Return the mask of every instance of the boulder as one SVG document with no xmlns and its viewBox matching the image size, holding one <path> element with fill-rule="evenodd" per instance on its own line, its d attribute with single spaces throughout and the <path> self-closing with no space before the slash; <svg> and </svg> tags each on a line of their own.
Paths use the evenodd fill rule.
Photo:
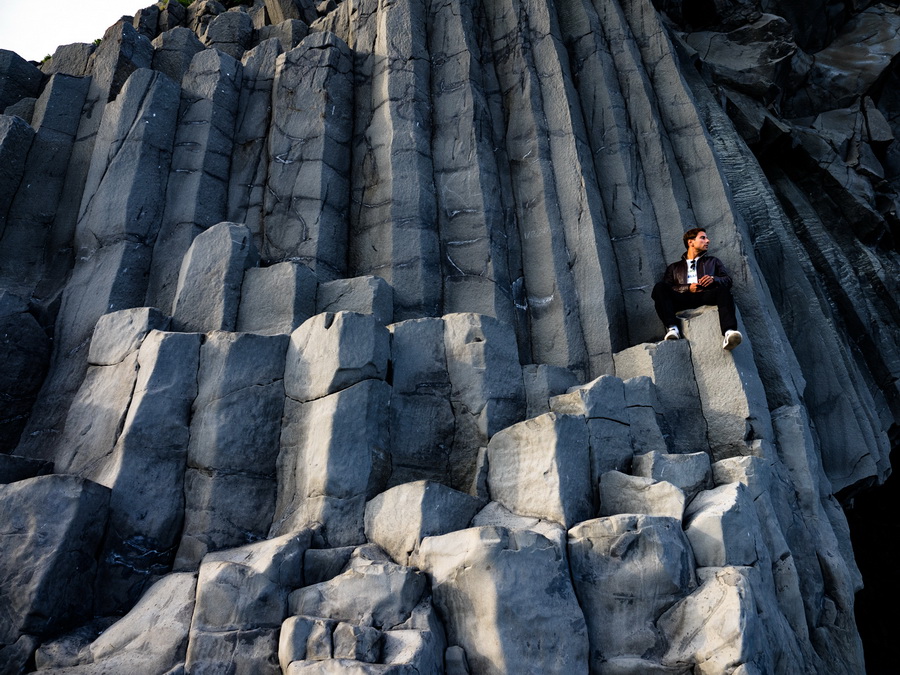
<svg viewBox="0 0 900 675">
<path fill-rule="evenodd" d="M 333 658 L 333 634 L 337 621 L 323 618 L 298 615 L 289 617 L 283 622 L 279 636 L 278 657 L 282 671 L 286 673 L 290 664 L 296 661 L 319 661 Z"/>
<path fill-rule="evenodd" d="M 644 514 L 668 517 L 680 520 L 683 516 L 686 501 L 684 492 L 670 482 L 629 475 L 616 471 L 612 471 L 602 474 L 599 488 L 600 504 L 600 515 L 607 516 L 619 514 Z"/>
<path fill-rule="evenodd" d="M 366 537 L 370 542 L 380 545 L 398 564 L 406 564 L 424 537 L 439 535 L 466 528 L 482 502 L 476 498 L 431 481 L 416 481 L 391 488 L 369 501 L 366 507 L 365 524 Z"/>
<path fill-rule="evenodd" d="M 436 607 L 445 621 L 448 643 L 463 647 L 472 671 L 488 675 L 513 672 L 588 673 L 588 637 L 583 615 L 574 594 L 564 556 L 550 541 L 534 532 L 493 527 L 480 527 L 424 539 L 414 560 L 417 566 L 428 574 Z"/>
<path fill-rule="evenodd" d="M 685 532 L 692 545 L 698 567 L 720 567 L 728 565 L 748 566 L 768 558 L 760 540 L 761 530 L 758 517 L 746 487 L 740 483 L 730 483 L 699 493 L 684 512 Z"/>
<path fill-rule="evenodd" d="M 567 528 L 592 516 L 589 453 L 585 452 L 588 445 L 587 429 L 583 417 L 548 413 L 511 426 L 495 434 L 488 445 L 488 486 L 492 499 L 499 502 L 514 513 L 553 520 Z"/>
<path fill-rule="evenodd" d="M 443 656 L 445 648 L 445 642 L 442 631 L 437 632 L 414 630 L 391 630 L 383 633 L 383 660 L 385 664 L 407 665 L 416 673 L 423 675 L 440 675 L 444 674 L 443 661 Z"/>
<path fill-rule="evenodd" d="M 258 37 L 260 42 L 269 39 L 277 39 L 283 52 L 287 52 L 297 47 L 301 40 L 307 36 L 309 29 L 306 23 L 298 19 L 286 19 L 283 21 L 273 25 L 266 25 L 258 28 Z"/>
<path fill-rule="evenodd" d="M 695 588 L 694 562 L 690 545 L 681 529 L 680 520 L 666 517 L 626 514 L 586 521 L 568 531 L 568 552 L 574 588 L 587 622 L 591 647 L 591 672 L 607 672 L 606 661 L 622 657 L 660 656 L 667 645 L 655 624 L 658 616 Z"/>
<path fill-rule="evenodd" d="M 11 645 L 23 634 L 45 636 L 90 617 L 93 610 L 92 588 L 97 568 L 96 556 L 105 528 L 110 492 L 107 488 L 74 476 L 47 475 L 0 486 L 0 511 L 5 514 L 0 530 L 0 608 L 0 645 Z M 37 522 L 42 523 L 38 529 L 33 524 Z"/>
<path fill-rule="evenodd" d="M 332 637 L 333 641 L 333 654 L 335 659 L 347 659 L 369 663 L 376 663 L 380 662 L 382 643 L 384 634 L 378 629 L 366 626 L 360 626 L 340 621 L 335 627 Z M 404 631 L 391 631 L 392 635 Z"/>
<path fill-rule="evenodd" d="M 246 226 L 227 222 L 222 222 L 197 236 L 184 256 L 175 293 L 172 323 L 177 330 L 205 332 L 215 330 L 233 330 L 236 322 L 244 271 L 257 263 L 258 255 Z"/>
<path fill-rule="evenodd" d="M 708 453 L 692 453 L 680 455 L 674 455 L 656 452 L 651 452 L 639 455 L 635 455 L 632 466 L 632 475 L 670 483 L 684 492 L 685 499 L 688 504 L 698 492 L 712 487 L 712 473 Z"/>
<path fill-rule="evenodd" d="M 347 570 L 329 581 L 301 588 L 290 594 L 289 605 L 291 614 L 329 618 L 361 626 L 370 626 L 387 631 L 407 621 L 423 595 L 426 585 L 426 578 L 420 571 L 390 562 L 376 562 L 355 558 Z"/>
<path fill-rule="evenodd" d="M 43 75 L 39 69 L 16 53 L 6 49 L 0 49 L 0 110 L 1 110 L 25 97 L 37 97 L 43 81 Z"/>
</svg>

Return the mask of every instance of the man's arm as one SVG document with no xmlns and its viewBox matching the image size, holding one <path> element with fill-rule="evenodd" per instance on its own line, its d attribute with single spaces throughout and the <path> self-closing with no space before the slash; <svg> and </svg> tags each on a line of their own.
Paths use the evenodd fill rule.
<svg viewBox="0 0 900 675">
<path fill-rule="evenodd" d="M 723 263 L 718 258 L 714 258 L 714 268 L 712 276 L 713 278 L 713 282 L 718 285 L 725 288 L 730 288 L 733 283 Z"/>
</svg>

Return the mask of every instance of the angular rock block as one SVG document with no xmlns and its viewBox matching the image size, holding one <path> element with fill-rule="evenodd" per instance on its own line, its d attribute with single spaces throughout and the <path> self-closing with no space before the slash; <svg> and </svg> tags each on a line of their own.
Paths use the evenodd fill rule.
<svg viewBox="0 0 900 675">
<path fill-rule="evenodd" d="M 492 499 L 499 502 L 514 513 L 553 520 L 567 528 L 592 516 L 590 469 L 587 428 L 584 419 L 578 416 L 547 413 L 536 418 L 513 425 L 495 434 L 488 445 L 488 486 Z"/>
<path fill-rule="evenodd" d="M 73 675 L 100 675 L 111 672 L 166 672 L 184 662 L 194 605 L 197 582 L 194 573 L 168 574 L 149 587 L 134 607 L 121 619 L 109 627 L 80 654 L 81 665 L 71 669 L 65 668 L 59 672 L 69 672 Z"/>
<path fill-rule="evenodd" d="M 614 376 L 604 375 L 587 384 L 573 388 L 568 392 L 550 399 L 550 409 L 557 413 L 583 416 L 586 420 L 590 438 L 591 483 L 595 491 L 601 475 L 614 470 L 629 471 L 633 453 L 632 440 L 622 380 Z"/>
<path fill-rule="evenodd" d="M 385 280 L 376 276 L 361 276 L 352 278 L 324 281 L 319 284 L 316 300 L 317 313 L 347 311 L 374 315 L 376 319 L 385 325 L 391 324 L 393 320 L 393 290 Z"/>
<path fill-rule="evenodd" d="M 0 530 L 0 645 L 11 645 L 23 634 L 43 636 L 88 618 L 93 611 L 92 587 L 96 569 L 96 554 L 105 528 L 110 492 L 107 488 L 74 476 L 50 475 L 23 480 L 9 485 L 0 485 L 0 510 L 4 515 Z"/>
<path fill-rule="evenodd" d="M 276 61 L 282 50 L 277 40 L 261 40 L 259 45 L 246 53 L 242 60 L 244 68 L 235 128 L 233 148 L 229 173 L 227 220 L 245 223 L 253 235 L 258 248 L 262 246 L 262 218 L 265 196 L 268 159 L 266 152 L 271 113 L 271 97 Z"/>
<path fill-rule="evenodd" d="M 94 468 L 98 482 L 112 488 L 110 503 L 110 525 L 104 544 L 97 593 L 102 608 L 107 611 L 130 606 L 140 595 L 153 575 L 170 568 L 183 518 L 183 480 L 187 456 L 191 404 L 196 396 L 200 335 L 152 331 L 145 338 L 138 353 L 138 373 L 127 414 L 112 453 Z"/>
<path fill-rule="evenodd" d="M 0 111 L 8 106 L 27 96 L 34 97 L 38 95 L 43 79 L 43 75 L 39 69 L 13 51 L 5 49 L 0 49 Z"/>
<path fill-rule="evenodd" d="M 66 45 L 61 45 L 56 48 L 49 62 L 44 62 L 40 69 L 47 75 L 55 73 L 61 73 L 78 77 L 82 77 L 90 74 L 92 64 L 90 58 L 95 50 L 95 45 L 87 43 L 74 43 Z"/>
<path fill-rule="evenodd" d="M 355 558 L 346 571 L 329 581 L 301 588 L 290 594 L 289 607 L 291 615 L 304 615 L 332 619 L 362 626 L 373 626 L 378 629 L 389 630 L 408 620 L 422 596 L 426 586 L 426 577 L 417 570 L 387 562 L 376 562 Z"/>
<path fill-rule="evenodd" d="M 445 622 L 448 642 L 463 647 L 473 672 L 489 675 L 517 672 L 566 673 L 586 673 L 588 669 L 588 637 L 583 615 L 574 593 L 563 553 L 547 539 L 531 531 L 481 527 L 424 539 L 414 562 L 430 577 L 434 602 Z"/>
<path fill-rule="evenodd" d="M 340 391 L 367 380 L 383 380 L 386 374 L 390 351 L 390 336 L 388 330 L 372 316 L 347 312 L 318 314 L 305 322 L 291 334 L 285 373 L 285 388 L 287 396 L 297 401 L 311 401 Z"/>
<path fill-rule="evenodd" d="M 259 43 L 269 39 L 276 39 L 284 53 L 296 48 L 302 40 L 306 37 L 309 31 L 307 24 L 298 19 L 287 19 L 277 24 L 259 27 L 257 31 Z"/>
<path fill-rule="evenodd" d="M 309 585 L 330 580 L 342 572 L 350 560 L 352 554 L 356 549 L 355 545 L 343 547 L 324 549 L 310 549 L 304 558 L 304 580 Z"/>
<path fill-rule="evenodd" d="M 684 313 L 683 329 L 685 337 L 691 341 L 691 357 L 694 363 L 694 373 L 707 426 L 707 433 L 713 460 L 749 454 L 748 444 L 755 439 L 774 440 L 774 434 L 764 391 L 753 357 L 752 347 L 746 335 L 743 344 L 730 352 L 722 349 L 717 310 L 713 306 Z"/>
<path fill-rule="evenodd" d="M 141 67 L 130 75 L 118 95 L 103 113 L 94 147 L 78 217 L 75 243 L 80 251 L 89 252 L 127 238 L 143 242 L 152 242 L 158 233 L 164 205 L 173 145 L 173 135 L 180 99 L 178 85 L 163 74 Z M 64 211 L 64 199 L 59 208 Z"/>
<path fill-rule="evenodd" d="M 488 316 L 465 313 L 444 315 L 444 342 L 451 387 L 450 399 L 456 422 L 456 429 L 450 456 L 451 486 L 462 491 L 473 492 L 478 461 L 478 448 L 487 446 L 488 440 L 498 431 L 523 419 L 525 411 L 525 394 L 515 335 L 512 327 Z"/>
<path fill-rule="evenodd" d="M 222 52 L 237 60 L 241 59 L 245 51 L 250 45 L 253 39 L 254 29 L 252 20 L 248 14 L 243 12 L 226 12 L 215 17 L 209 24 L 202 41 L 208 47 Z"/>
<path fill-rule="evenodd" d="M 684 492 L 686 502 L 690 502 L 697 493 L 712 487 L 712 472 L 708 453 L 693 453 L 681 455 L 673 455 L 655 452 L 635 455 L 632 467 L 632 475 L 652 479 L 656 481 L 665 481 L 675 486 Z"/>
<path fill-rule="evenodd" d="M 236 325 L 236 331 L 258 333 L 266 335 L 289 334 L 316 313 L 317 277 L 307 266 L 290 262 L 285 262 L 262 268 L 252 268 L 245 270 Z"/>
<path fill-rule="evenodd" d="M 391 630 L 383 633 L 383 663 L 394 665 L 407 666 L 415 673 L 443 673 L 443 656 L 446 646 L 442 630 L 434 631 L 406 630 Z"/>
<path fill-rule="evenodd" d="M 290 664 L 296 661 L 319 661 L 333 658 L 333 634 L 337 621 L 318 617 L 298 616 L 291 616 L 284 621 L 281 628 L 279 639 L 278 653 L 279 663 L 283 672 L 287 672 Z"/>
<path fill-rule="evenodd" d="M 695 379 L 691 353 L 691 344 L 684 340 L 638 345 L 614 354 L 614 358 L 617 376 L 624 380 L 640 376 L 649 376 L 656 386 L 656 392 L 671 434 L 668 439 L 670 445 L 669 451 L 677 453 L 697 452 L 708 448 L 706 428 L 707 423 L 703 415 L 700 398 Z"/>
<path fill-rule="evenodd" d="M 760 540 L 761 530 L 758 516 L 745 486 L 740 483 L 730 483 L 699 493 L 690 504 L 685 513 L 685 532 L 693 547 L 698 567 L 722 567 L 728 565 L 752 565 L 768 557 Z"/>
<path fill-rule="evenodd" d="M 367 541 L 380 545 L 398 564 L 407 564 L 409 557 L 415 550 L 424 537 L 439 535 L 466 528 L 483 502 L 471 496 L 454 490 L 439 483 L 428 481 L 416 481 L 391 488 L 372 499 L 366 506 L 365 527 Z"/>
<path fill-rule="evenodd" d="M 241 286 L 245 270 L 255 265 L 259 258 L 246 226 L 222 221 L 196 237 L 184 257 L 179 275 L 175 294 L 172 324 L 177 330 L 204 332 L 215 330 L 233 330 L 237 318 Z"/>
<path fill-rule="evenodd" d="M 745 672 L 774 673 L 812 673 L 797 644 L 795 635 L 784 629 L 784 619 L 780 616 L 772 598 L 763 591 L 755 569 L 747 567 L 725 567 L 712 573 L 698 589 L 678 602 L 660 617 L 657 623 L 669 646 L 661 660 L 664 665 L 675 667 L 693 666 L 696 672 L 711 673 L 729 672 L 737 664 L 745 664 Z"/>
<path fill-rule="evenodd" d="M 150 306 L 116 311 L 105 314 L 99 318 L 95 327 L 88 354 L 88 363 L 95 366 L 111 366 L 120 363 L 129 355 L 137 351 L 147 334 L 154 330 L 165 331 L 169 328 L 170 318 Z"/>
<path fill-rule="evenodd" d="M 388 327 L 391 334 L 391 362 L 393 366 L 391 405 L 391 443 L 392 465 L 391 486 L 421 479 L 427 479 L 446 483 L 450 481 L 450 459 L 455 421 L 450 399 L 450 383 L 444 341 L 444 322 L 438 318 L 421 318 L 399 322 Z"/>
<path fill-rule="evenodd" d="M 568 534 L 568 553 L 574 587 L 587 622 L 591 647 L 591 672 L 607 672 L 606 661 L 623 656 L 639 657 L 649 654 L 660 654 L 666 643 L 655 624 L 658 616 L 696 588 L 693 557 L 679 520 L 663 517 L 627 514 L 586 521 L 571 529 Z"/>
<path fill-rule="evenodd" d="M 381 657 L 382 631 L 371 627 L 357 625 L 341 622 L 336 625 L 332 636 L 333 642 L 333 656 L 337 659 L 346 659 L 370 663 L 378 663 Z"/>
<path fill-rule="evenodd" d="M 201 565 L 197 585 L 197 599 L 191 627 L 185 667 L 188 672 L 220 672 L 224 665 L 236 673 L 271 673 L 275 675 L 281 672 L 273 657 L 278 652 L 278 632 L 287 615 L 287 600 L 290 589 L 302 584 L 302 559 L 311 539 L 310 531 L 306 531 L 207 555 Z"/>
<path fill-rule="evenodd" d="M 324 535 L 330 546 L 354 545 L 364 542 L 365 501 L 382 491 L 390 473 L 388 410 L 390 386 L 379 380 L 365 380 L 340 392 L 304 403 L 286 398 L 279 457 L 277 462 L 278 490 L 275 518 L 270 534 L 277 534 L 318 523 L 324 525 Z"/>
<path fill-rule="evenodd" d="M 350 184 L 350 142 L 352 134 L 353 96 L 353 58 L 347 45 L 334 34 L 326 31 L 313 33 L 304 38 L 298 47 L 278 57 L 272 99 L 272 127 L 268 141 L 269 164 L 265 200 L 265 236 L 261 252 L 269 260 L 293 260 L 307 264 L 323 281 L 347 276 L 347 239 Z"/>
<path fill-rule="evenodd" d="M 153 69 L 162 72 L 175 82 L 180 84 L 188 70 L 195 55 L 205 49 L 202 43 L 193 31 L 183 26 L 173 26 L 172 28 L 163 32 L 153 40 L 154 51 L 152 65 Z"/>
<path fill-rule="evenodd" d="M 510 530 L 529 530 L 548 539 L 565 555 L 566 547 L 566 530 L 557 522 L 550 520 L 546 520 L 514 514 L 497 502 L 490 502 L 471 519 L 471 527 L 498 527 Z"/>
<path fill-rule="evenodd" d="M 68 411 L 56 463 L 60 471 L 73 473 L 94 479 L 101 475 L 118 439 L 130 404 L 138 374 L 138 351 L 147 335 L 152 331 L 168 329 L 170 320 L 154 308 L 136 308 L 111 312 L 100 317 L 95 326 L 88 354 L 88 370 Z"/>
<path fill-rule="evenodd" d="M 639 376 L 623 380 L 627 411 L 627 418 L 629 423 L 633 449 L 635 454 L 642 454 L 650 452 L 666 453 L 667 449 L 665 425 L 665 421 L 657 395 L 656 386 L 651 378 L 647 376 Z"/>
<path fill-rule="evenodd" d="M 600 515 L 609 516 L 620 514 L 646 514 L 655 516 L 668 517 L 680 520 L 683 516 L 686 502 L 684 492 L 674 485 L 666 481 L 659 481 L 649 478 L 628 475 L 617 471 L 612 471 L 602 475 L 599 488 L 600 500 Z"/>
<path fill-rule="evenodd" d="M 531 418 L 551 411 L 549 402 L 552 397 L 564 394 L 570 389 L 578 385 L 577 375 L 567 368 L 542 364 L 530 364 L 522 367 L 524 385 L 526 396 L 526 418 Z"/>
</svg>

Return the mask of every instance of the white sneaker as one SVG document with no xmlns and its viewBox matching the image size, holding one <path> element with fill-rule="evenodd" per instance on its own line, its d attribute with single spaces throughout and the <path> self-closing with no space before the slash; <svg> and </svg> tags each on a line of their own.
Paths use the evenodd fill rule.
<svg viewBox="0 0 900 675">
<path fill-rule="evenodd" d="M 668 330 L 664 337 L 664 340 L 677 340 L 681 338 L 680 332 L 677 326 L 670 326 Z"/>
<path fill-rule="evenodd" d="M 723 349 L 731 351 L 742 342 L 742 335 L 739 331 L 733 330 L 727 330 L 724 336 Z"/>
</svg>

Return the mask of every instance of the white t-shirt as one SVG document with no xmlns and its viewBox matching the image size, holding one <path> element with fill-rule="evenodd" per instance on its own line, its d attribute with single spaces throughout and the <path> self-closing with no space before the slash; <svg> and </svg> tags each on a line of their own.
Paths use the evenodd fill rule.
<svg viewBox="0 0 900 675">
<path fill-rule="evenodd" d="M 698 282 L 697 267 L 696 265 L 697 259 L 690 259 L 686 261 L 687 263 L 687 284 L 693 284 Z"/>
</svg>

